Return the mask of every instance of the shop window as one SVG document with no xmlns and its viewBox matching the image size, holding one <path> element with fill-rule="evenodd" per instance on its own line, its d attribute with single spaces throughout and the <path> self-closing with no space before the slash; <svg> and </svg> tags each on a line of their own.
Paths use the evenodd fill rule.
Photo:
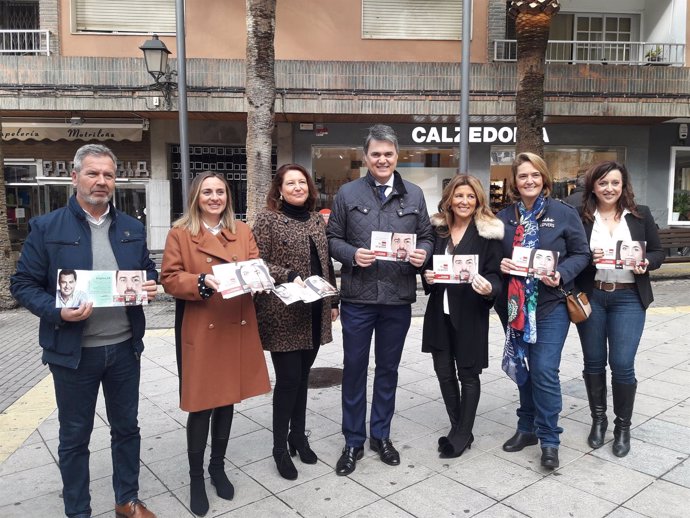
<svg viewBox="0 0 690 518">
<path fill-rule="evenodd" d="M 193 179 L 200 172 L 210 171 L 217 172 L 224 175 L 230 186 L 235 214 L 238 219 L 246 220 L 247 202 L 247 166 L 246 147 L 242 145 L 226 146 L 204 144 L 204 145 L 189 145 L 190 165 L 190 172 Z M 169 150 L 169 163 L 171 164 L 172 214 L 173 221 L 180 217 L 185 209 L 182 200 L 181 171 L 182 173 L 180 145 L 170 145 Z M 271 155 L 272 173 L 274 175 L 277 168 L 277 147 L 273 145 Z"/>
<path fill-rule="evenodd" d="M 690 225 L 690 148 L 673 148 L 672 153 L 671 176 L 670 180 L 671 196 L 669 196 L 670 206 L 670 212 L 669 224 L 676 225 Z"/>
<path fill-rule="evenodd" d="M 462 22 L 462 0 L 362 0 L 362 39 L 403 39 L 426 40 L 461 40 Z"/>
<path fill-rule="evenodd" d="M 605 148 L 567 147 L 545 146 L 544 158 L 553 177 L 553 189 L 552 196 L 556 198 L 565 198 L 575 189 L 578 177 L 584 175 L 591 166 L 604 160 L 625 161 L 625 149 L 621 147 Z M 491 151 L 491 199 L 492 209 L 495 213 L 511 202 L 507 195 L 512 174 L 511 166 L 515 156 L 514 147 L 492 146 Z"/>
<path fill-rule="evenodd" d="M 176 27 L 175 0 L 119 0 L 115 2 L 111 0 L 72 0 L 72 22 L 73 32 L 128 33 L 175 33 Z"/>
<path fill-rule="evenodd" d="M 429 214 L 435 213 L 440 200 L 445 180 L 453 177 L 458 167 L 457 149 L 446 148 L 408 147 L 402 146 L 399 153 L 397 169 L 403 178 L 418 185 L 424 192 Z M 312 146 L 312 170 L 319 193 L 319 201 L 318 208 L 331 208 L 336 193 L 343 184 L 366 175 L 367 169 L 362 160 L 362 148 L 356 147 Z"/>
</svg>

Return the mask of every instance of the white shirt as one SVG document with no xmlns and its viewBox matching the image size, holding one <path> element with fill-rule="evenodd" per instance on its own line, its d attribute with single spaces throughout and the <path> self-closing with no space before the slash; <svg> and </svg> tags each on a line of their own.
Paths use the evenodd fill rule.
<svg viewBox="0 0 690 518">
<path fill-rule="evenodd" d="M 202 221 L 206 229 L 214 235 L 217 235 L 222 229 L 222 219 L 218 224 L 212 227 L 208 225 L 205 221 Z"/>
<path fill-rule="evenodd" d="M 380 183 L 376 181 L 375 182 L 375 183 L 377 187 L 382 185 L 386 185 L 385 194 L 387 198 L 391 193 L 393 189 L 394 179 L 394 175 L 391 175 L 391 176 L 386 183 Z"/>
<path fill-rule="evenodd" d="M 83 209 L 86 215 L 86 220 L 97 226 L 100 226 L 105 220 L 108 217 L 110 208 L 110 204 L 106 204 L 106 209 L 105 211 L 98 219 L 93 216 L 87 211 Z"/>
<path fill-rule="evenodd" d="M 625 216 L 630 213 L 627 209 L 624 209 L 619 223 L 614 229 L 611 234 L 605 222 L 601 217 L 597 209 L 594 214 L 595 219 L 590 240 L 590 248 L 593 252 L 595 248 L 607 249 L 616 247 L 616 242 L 621 240 L 628 241 L 632 240 L 630 232 Z M 634 273 L 630 270 L 602 270 L 598 269 L 595 276 L 595 280 L 603 282 L 631 283 L 635 282 Z"/>
</svg>

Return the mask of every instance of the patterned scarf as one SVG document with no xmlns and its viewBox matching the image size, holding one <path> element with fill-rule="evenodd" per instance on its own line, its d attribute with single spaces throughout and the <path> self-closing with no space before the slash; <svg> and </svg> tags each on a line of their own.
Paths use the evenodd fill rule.
<svg viewBox="0 0 690 518">
<path fill-rule="evenodd" d="M 509 282 L 508 291 L 508 321 L 502 366 L 503 370 L 520 386 L 527 380 L 527 365 L 529 354 L 529 345 L 537 342 L 536 312 L 538 295 L 538 282 L 532 277 L 524 277 L 512 276 Z M 514 236 L 513 245 L 528 248 L 539 248 L 539 232 L 537 219 L 541 214 L 545 205 L 545 198 L 541 194 L 536 200 L 531 210 L 527 210 L 522 201 L 518 202 L 519 223 Z"/>
</svg>

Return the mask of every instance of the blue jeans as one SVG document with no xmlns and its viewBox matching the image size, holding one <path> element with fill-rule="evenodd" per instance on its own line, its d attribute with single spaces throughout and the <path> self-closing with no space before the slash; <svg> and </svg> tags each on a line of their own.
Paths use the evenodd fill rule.
<svg viewBox="0 0 690 518">
<path fill-rule="evenodd" d="M 342 387 L 342 430 L 348 447 L 360 447 L 366 439 L 366 408 L 367 376 L 372 334 L 375 330 L 375 370 L 370 425 L 370 437 L 378 439 L 389 438 L 391 421 L 394 414 L 399 365 L 405 340 L 411 321 L 411 305 L 395 305 L 357 304 L 342 302 L 340 313 L 343 332 L 344 365 Z"/>
<path fill-rule="evenodd" d="M 565 304 L 559 304 L 547 316 L 537 321 L 537 343 L 529 345 L 529 373 L 527 381 L 519 387 L 520 405 L 517 411 L 518 419 L 518 430 L 524 432 L 535 432 L 540 441 L 542 447 L 558 447 L 560 443 L 559 436 L 563 429 L 558 426 L 559 413 L 562 409 L 562 398 L 559 375 L 561 355 L 570 322 Z"/>
<path fill-rule="evenodd" d="M 588 319 L 577 326 L 584 357 L 584 373 L 599 374 L 605 372 L 607 361 L 607 353 L 613 381 L 622 384 L 632 384 L 636 383 L 634 365 L 634 361 L 644 327 L 646 312 L 635 289 L 624 289 L 610 292 L 594 289 L 590 302 L 592 307 L 592 313 Z"/>
<path fill-rule="evenodd" d="M 63 485 L 63 496 L 66 516 L 91 515 L 89 487 L 89 444 L 95 416 L 95 410 L 99 389 L 102 383 L 108 421 L 111 428 L 111 450 L 113 470 L 112 480 L 116 504 L 122 504 L 130 501 L 138 496 L 140 436 L 137 418 L 139 396 L 140 362 L 133 349 L 131 340 L 122 343 L 92 348 L 82 348 L 81 360 L 76 370 L 51 364 L 50 369 L 53 376 L 59 416 L 59 462 Z"/>
</svg>

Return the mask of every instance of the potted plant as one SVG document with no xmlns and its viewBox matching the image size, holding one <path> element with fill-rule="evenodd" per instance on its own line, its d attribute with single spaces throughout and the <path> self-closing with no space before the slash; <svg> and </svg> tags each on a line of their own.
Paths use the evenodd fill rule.
<svg viewBox="0 0 690 518">
<path fill-rule="evenodd" d="M 656 46 L 646 52 L 645 57 L 649 62 L 659 62 L 663 60 L 663 50 L 661 46 Z"/>
<path fill-rule="evenodd" d="M 690 191 L 686 190 L 682 190 L 678 191 L 674 194 L 673 207 L 672 212 L 678 214 L 678 219 L 682 221 L 689 221 L 690 203 Z"/>
</svg>

